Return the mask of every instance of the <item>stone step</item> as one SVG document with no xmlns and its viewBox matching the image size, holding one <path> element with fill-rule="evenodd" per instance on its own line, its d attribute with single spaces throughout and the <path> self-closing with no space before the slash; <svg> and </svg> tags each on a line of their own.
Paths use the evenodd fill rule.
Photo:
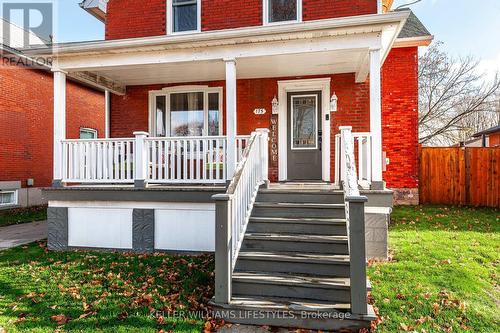
<svg viewBox="0 0 500 333">
<path fill-rule="evenodd" d="M 211 302 L 216 315 L 221 318 L 234 323 L 254 325 L 263 325 L 294 328 L 298 327 L 311 330 L 356 332 L 364 328 L 369 329 L 372 320 L 377 320 L 372 306 L 368 305 L 368 313 L 365 315 L 346 314 L 350 309 L 350 303 L 333 303 L 318 301 L 301 301 L 287 298 L 247 297 L 233 297 L 230 304 L 218 304 Z"/>
<path fill-rule="evenodd" d="M 307 253 L 336 254 L 341 254 L 348 255 L 349 253 L 347 236 L 335 236 L 313 235 L 282 234 L 278 233 L 253 233 L 247 232 L 242 245 L 242 250 L 257 251 L 292 252 Z"/>
<path fill-rule="evenodd" d="M 345 204 L 323 204 L 301 203 L 278 203 L 256 202 L 254 205 L 252 213 L 252 217 L 271 217 L 294 218 L 333 218 L 340 219 L 345 218 Z"/>
<path fill-rule="evenodd" d="M 297 274 L 309 274 L 312 272 L 316 275 L 320 276 L 341 277 L 350 277 L 350 260 L 348 255 L 341 255 L 331 254 L 329 255 L 314 253 L 282 252 L 241 250 L 238 256 L 235 271 L 260 271 Z"/>
<path fill-rule="evenodd" d="M 347 235 L 346 223 L 345 219 L 330 219 L 290 218 L 268 217 L 251 217 L 247 228 L 247 232 L 256 233 L 262 232 L 279 233 L 302 234 L 307 235 Z"/>
<path fill-rule="evenodd" d="M 350 302 L 350 278 L 339 278 L 308 276 L 266 272 L 235 272 L 232 277 L 233 296 L 281 297 L 302 300 L 315 300 L 346 303 Z"/>
</svg>

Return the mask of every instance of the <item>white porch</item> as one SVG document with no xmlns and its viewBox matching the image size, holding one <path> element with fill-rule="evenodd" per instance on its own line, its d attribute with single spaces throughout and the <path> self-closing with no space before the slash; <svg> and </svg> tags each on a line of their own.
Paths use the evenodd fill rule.
<svg viewBox="0 0 500 333">
<path fill-rule="evenodd" d="M 370 77 L 370 132 L 357 134 L 359 146 L 358 164 L 360 183 L 381 187 L 382 180 L 381 67 L 408 15 L 405 11 L 380 15 L 373 15 L 225 31 L 216 31 L 197 34 L 85 43 L 61 46 L 57 50 L 54 75 L 54 182 L 56 186 L 65 183 L 128 184 L 143 187 L 147 184 L 223 184 L 231 180 L 248 137 L 237 136 L 237 79 L 276 77 L 292 77 L 344 73 L 355 73 L 355 82 L 363 82 Z M 139 132 L 132 138 L 110 138 L 98 140 L 67 140 L 65 131 L 66 97 L 66 85 L 67 75 L 104 89 L 109 93 L 124 94 L 128 86 L 154 84 L 183 84 L 194 82 L 223 80 L 225 96 L 225 135 L 192 137 L 149 137 L 149 133 Z M 318 89 L 323 91 L 321 128 L 323 137 L 321 151 L 323 158 L 322 179 L 326 181 L 343 179 L 339 160 L 335 169 L 337 173 L 334 177 L 329 173 L 335 161 L 331 160 L 331 119 L 335 111 L 331 99 L 333 92 L 328 83 L 311 80 L 287 81 L 280 85 L 278 118 L 280 131 L 279 181 L 287 181 L 286 138 L 286 93 L 292 91 Z M 335 155 L 342 155 L 339 149 Z"/>
</svg>

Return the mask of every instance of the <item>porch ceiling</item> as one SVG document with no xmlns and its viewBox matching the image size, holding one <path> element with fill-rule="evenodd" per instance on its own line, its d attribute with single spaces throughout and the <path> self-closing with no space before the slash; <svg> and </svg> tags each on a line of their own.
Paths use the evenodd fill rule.
<svg viewBox="0 0 500 333">
<path fill-rule="evenodd" d="M 368 49 L 360 49 L 358 50 L 349 50 L 322 52 L 270 56 L 264 57 L 253 57 L 237 59 L 237 77 L 241 79 L 275 77 L 283 77 L 328 74 L 349 73 L 356 73 L 362 68 L 368 66 Z M 196 61 L 162 64 L 131 66 L 125 66 L 118 68 L 111 68 L 94 71 L 99 75 L 106 77 L 125 85 L 145 85 L 150 84 L 195 82 L 225 79 L 225 66 L 223 60 L 213 60 L 211 61 Z"/>
</svg>

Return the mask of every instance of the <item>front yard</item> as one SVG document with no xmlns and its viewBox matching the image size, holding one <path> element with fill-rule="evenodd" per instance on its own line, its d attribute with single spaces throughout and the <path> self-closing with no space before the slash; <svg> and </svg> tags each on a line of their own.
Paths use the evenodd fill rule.
<svg viewBox="0 0 500 333">
<path fill-rule="evenodd" d="M 491 209 L 428 207 L 398 207 L 392 215 L 393 223 L 390 229 L 390 242 L 392 250 L 392 262 L 388 263 L 372 264 L 368 272 L 373 286 L 373 297 L 383 319 L 376 332 L 414 331 L 419 332 L 500 332 L 500 295 L 499 276 L 500 250 L 500 211 Z"/>
<path fill-rule="evenodd" d="M 164 255 L 140 255 L 93 253 L 76 252 L 72 253 L 61 253 L 47 252 L 45 242 L 0 252 L 0 333 L 2 327 L 9 332 L 96 332 L 156 332 L 160 330 L 182 332 L 200 332 L 204 324 L 203 318 L 193 318 L 172 319 L 167 315 L 174 310 L 203 312 L 208 301 L 213 293 L 213 256 L 179 257 Z"/>
<path fill-rule="evenodd" d="M 173 310 L 204 312 L 207 303 L 213 293 L 213 256 L 179 257 L 164 254 L 150 255 L 113 254 L 84 252 L 62 253 L 47 252 L 45 244 L 41 243 L 0 252 L 0 333 L 3 327 L 7 332 L 155 332 L 159 331 L 198 332 L 204 329 L 205 320 L 201 318 L 169 317 Z M 500 211 L 488 209 L 422 207 L 395 208 L 390 234 L 390 240 L 393 253 L 392 261 L 388 263 L 372 263 L 368 271 L 373 287 L 373 299 L 382 317 L 376 332 L 500 332 L 500 294 L 498 265 L 500 261 Z"/>
</svg>

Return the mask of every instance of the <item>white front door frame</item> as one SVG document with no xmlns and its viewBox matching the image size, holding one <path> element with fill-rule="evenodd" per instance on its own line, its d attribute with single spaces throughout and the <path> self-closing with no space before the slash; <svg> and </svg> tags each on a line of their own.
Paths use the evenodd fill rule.
<svg viewBox="0 0 500 333">
<path fill-rule="evenodd" d="M 288 102 L 287 93 L 293 92 L 322 91 L 322 181 L 330 181 L 330 97 L 331 95 L 330 90 L 331 77 L 323 78 L 290 80 L 278 81 L 278 94 L 279 102 L 278 125 L 279 152 L 278 161 L 279 170 L 278 171 L 278 177 L 279 181 L 287 181 L 287 147 L 288 143 L 287 136 L 288 127 L 287 120 L 287 106 Z"/>
</svg>

